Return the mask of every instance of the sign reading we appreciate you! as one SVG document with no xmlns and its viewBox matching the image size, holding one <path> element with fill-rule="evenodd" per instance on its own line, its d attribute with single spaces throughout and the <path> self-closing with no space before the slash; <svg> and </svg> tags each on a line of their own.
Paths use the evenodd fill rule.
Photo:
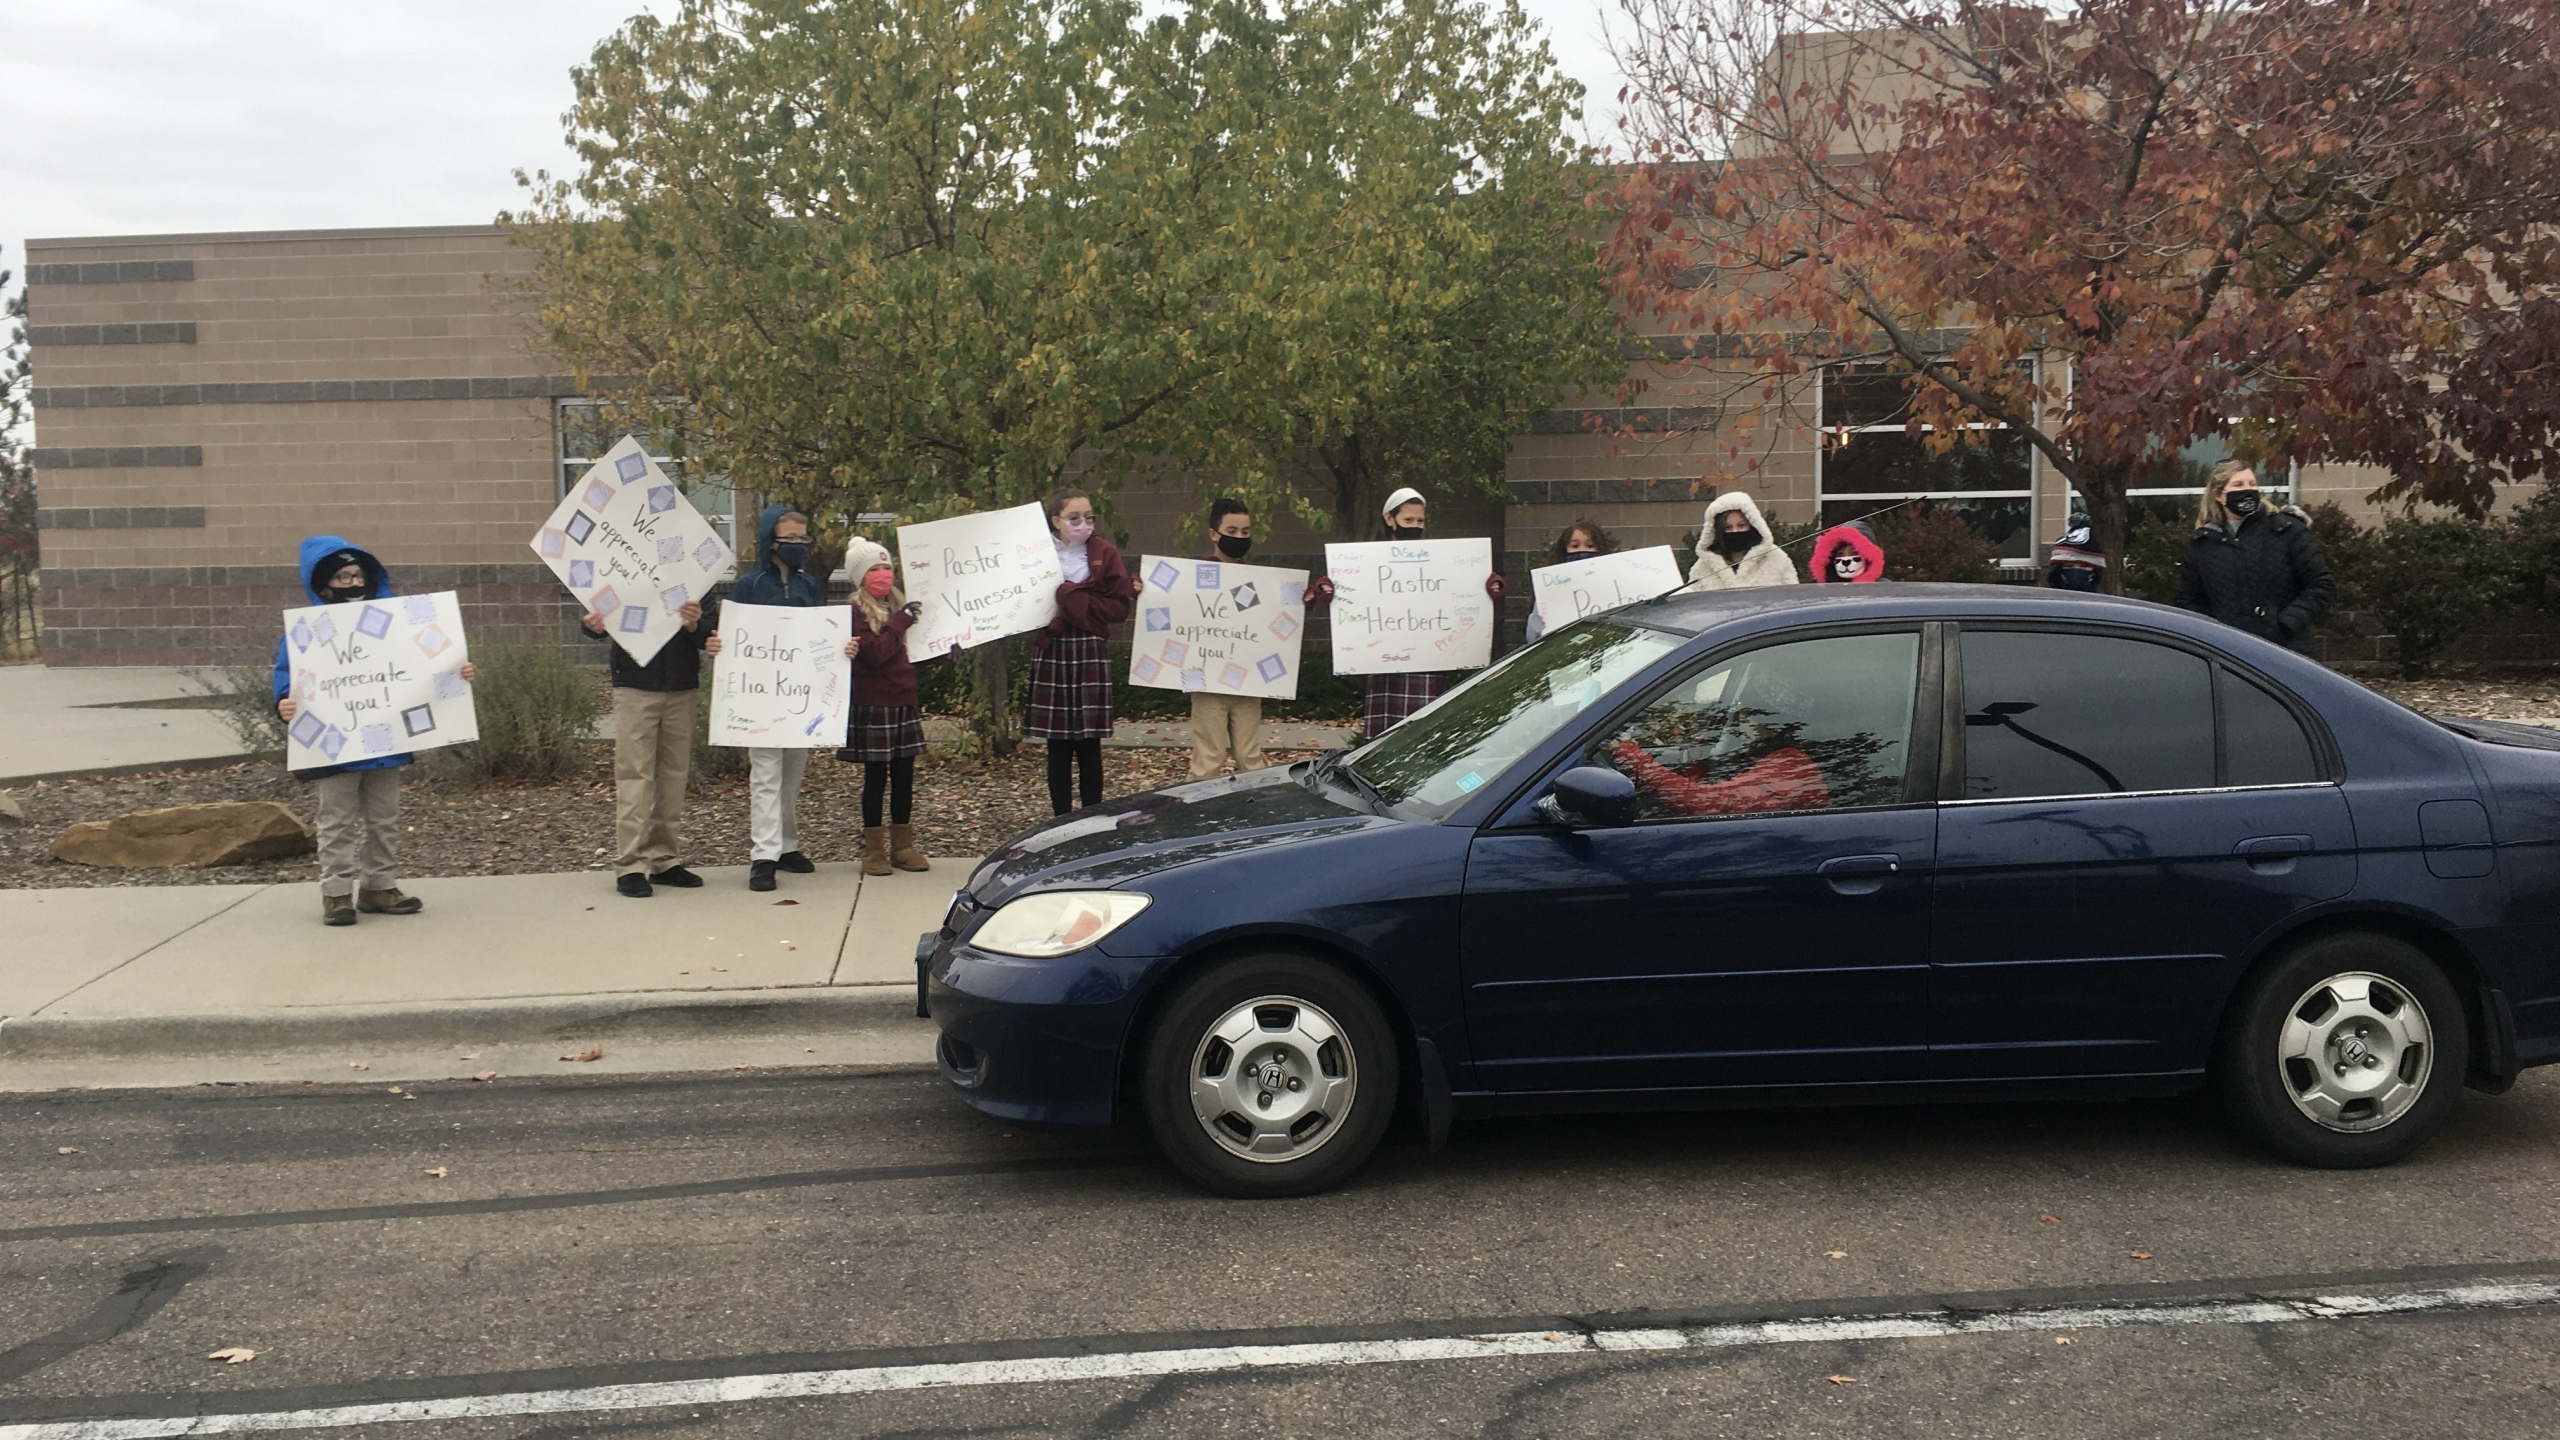
<svg viewBox="0 0 2560 1440">
<path fill-rule="evenodd" d="M 634 437 L 625 436 L 573 486 L 531 542 L 533 549 L 590 611 L 604 615 L 608 635 L 638 662 L 646 665 L 683 624 L 677 612 L 688 602 L 698 603 L 715 584 L 732 577 L 735 555 Z"/>
<path fill-rule="evenodd" d="M 1337 674 L 1429 672 L 1481 668 L 1490 663 L 1494 607 L 1484 588 L 1492 566 L 1491 540 L 1479 537 L 1326 545 L 1327 569 L 1336 591 L 1330 611 L 1333 666 Z"/>
<path fill-rule="evenodd" d="M 1141 686 L 1264 698 L 1295 699 L 1304 626 L 1305 571 L 1145 555 L 1138 564 L 1142 585 L 1132 650 L 1130 681 Z"/>
<path fill-rule="evenodd" d="M 479 738 L 471 688 L 459 672 L 468 655 L 455 594 L 441 592 L 285 610 L 283 614 L 291 696 L 297 709 L 288 729 L 287 768 L 301 770 L 351 763 L 473 741 Z"/>
<path fill-rule="evenodd" d="M 920 618 L 906 633 L 909 660 L 919 661 L 1046 626 L 1058 613 L 1056 592 L 1064 578 L 1052 534 L 1041 507 L 1035 503 L 1003 510 L 897 527 L 900 568 L 907 597 L 923 605 Z"/>
<path fill-rule="evenodd" d="M 1535 605 L 1551 632 L 1593 614 L 1658 597 L 1680 587 L 1685 581 L 1669 546 L 1656 547 L 1589 558 L 1534 569 L 1530 574 Z"/>
<path fill-rule="evenodd" d="M 714 659 L 714 699 L 707 736 L 713 745 L 773 748 L 833 748 L 846 744 L 851 690 L 851 660 L 844 654 L 852 614 L 850 606 L 796 607 L 746 605 L 731 601 L 720 606 L 720 651 Z"/>
</svg>

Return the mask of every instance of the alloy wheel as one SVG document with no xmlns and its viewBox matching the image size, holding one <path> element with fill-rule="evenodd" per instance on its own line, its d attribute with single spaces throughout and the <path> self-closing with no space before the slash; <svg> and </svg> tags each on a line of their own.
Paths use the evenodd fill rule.
<svg viewBox="0 0 2560 1440">
<path fill-rule="evenodd" d="M 2433 1060 L 2433 1033 L 2424 1009 L 2407 989 L 2387 977 L 2367 972 L 2348 972 L 2329 977 L 2308 989 L 2288 1010 L 2278 1038 L 2277 1059 L 2287 1095 L 2304 1115 L 2326 1129 L 2348 1133 L 2378 1130 L 2401 1118 L 2424 1093 Z"/>
<path fill-rule="evenodd" d="M 1192 1112 L 1205 1132 L 1226 1152 L 1249 1161 L 1274 1164 L 1308 1156 L 1339 1134 L 1358 1097 L 1357 1057 L 1341 1026 L 1321 1008 L 1299 998 L 1275 995 L 1254 999 L 1235 1006 L 1210 1027 L 1195 1047 L 1188 1076 Z"/>
</svg>

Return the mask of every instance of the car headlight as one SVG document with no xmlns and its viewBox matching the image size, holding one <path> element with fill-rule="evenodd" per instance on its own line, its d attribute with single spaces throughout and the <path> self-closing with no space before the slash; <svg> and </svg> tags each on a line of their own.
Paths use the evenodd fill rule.
<svg viewBox="0 0 2560 1440">
<path fill-rule="evenodd" d="M 968 941 L 975 948 L 1027 958 L 1047 958 L 1066 954 L 1090 946 L 1141 914 L 1152 902 L 1148 895 L 1126 891 L 1054 891 L 1029 894 L 1005 904 Z"/>
</svg>

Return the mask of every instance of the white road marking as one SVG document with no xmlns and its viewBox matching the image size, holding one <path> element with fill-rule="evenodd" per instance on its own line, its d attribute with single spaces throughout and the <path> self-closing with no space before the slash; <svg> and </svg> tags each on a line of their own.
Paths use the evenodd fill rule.
<svg viewBox="0 0 2560 1440">
<path fill-rule="evenodd" d="M 2053 1307 L 1973 1314 L 1937 1311 L 1887 1316 L 1847 1316 L 1700 1326 L 1517 1332 L 1388 1340 L 1212 1347 L 775 1373 L 337 1406 L 284 1411 L 157 1418 L 75 1420 L 0 1425 L 0 1440 L 130 1440 L 312 1429 L 426 1420 L 452 1420 L 732 1404 L 760 1400 L 951 1388 L 1153 1378 L 1177 1374 L 1643 1351 L 1664 1351 L 2149 1326 L 2280 1324 L 2427 1312 L 2539 1306 L 2560 1302 L 2560 1284 L 2534 1282 L 2311 1298 L 2088 1307 Z"/>
</svg>

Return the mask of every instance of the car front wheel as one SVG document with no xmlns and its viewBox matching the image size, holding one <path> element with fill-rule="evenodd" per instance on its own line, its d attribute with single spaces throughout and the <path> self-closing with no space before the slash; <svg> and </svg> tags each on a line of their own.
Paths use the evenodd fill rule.
<svg viewBox="0 0 2560 1440">
<path fill-rule="evenodd" d="M 1143 1107 L 1154 1140 L 1169 1160 L 1192 1180 L 1217 1193 L 1249 1199 L 1303 1195 L 1334 1186 L 1364 1162 L 1382 1138 L 1395 1105 L 1400 1070 L 1392 1029 L 1370 992 L 1337 967 L 1303 957 L 1275 955 L 1225 961 L 1181 983 L 1148 1036 L 1142 1069 Z"/>
<path fill-rule="evenodd" d="M 2324 1168 L 2361 1168 L 2397 1162 L 2443 1126 L 2457 1101 L 2467 1066 L 2467 1020 L 2459 999 L 2439 967 L 2415 947 L 2381 935 L 2341 934 L 2313 941 L 2280 960 L 2251 988 L 2224 1039 L 2219 1078 L 2226 1107 L 2240 1125 L 2289 1160 Z"/>
</svg>

